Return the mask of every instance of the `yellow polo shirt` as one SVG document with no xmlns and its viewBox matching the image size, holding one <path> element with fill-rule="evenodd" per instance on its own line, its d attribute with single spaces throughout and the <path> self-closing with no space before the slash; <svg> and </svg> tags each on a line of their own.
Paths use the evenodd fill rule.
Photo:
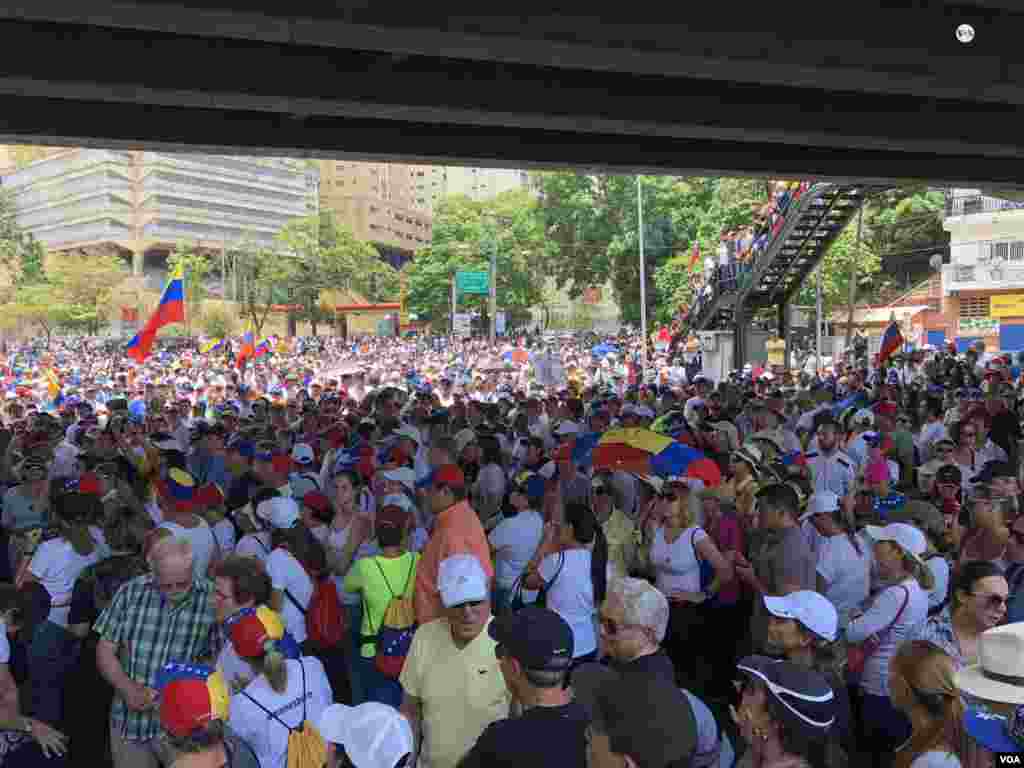
<svg viewBox="0 0 1024 768">
<path fill-rule="evenodd" d="M 453 641 L 447 619 L 441 618 L 420 626 L 415 635 L 399 680 L 405 692 L 421 701 L 423 740 L 420 752 L 419 768 L 454 768 L 490 723 L 508 717 L 510 698 L 495 653 L 496 642 L 490 638 L 485 627 L 477 638 L 464 648 L 458 648 Z"/>
</svg>

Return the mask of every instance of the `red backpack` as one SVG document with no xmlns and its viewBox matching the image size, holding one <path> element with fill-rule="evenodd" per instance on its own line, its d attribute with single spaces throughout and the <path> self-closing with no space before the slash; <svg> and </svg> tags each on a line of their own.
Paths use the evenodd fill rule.
<svg viewBox="0 0 1024 768">
<path fill-rule="evenodd" d="M 314 590 L 307 607 L 303 608 L 297 599 L 286 589 L 285 594 L 305 617 L 307 635 L 310 642 L 320 650 L 332 649 L 340 645 L 344 640 L 348 631 L 346 614 L 340 600 L 336 585 L 329 574 L 323 575 L 313 572 L 304 564 L 300 563 L 313 583 Z"/>
</svg>

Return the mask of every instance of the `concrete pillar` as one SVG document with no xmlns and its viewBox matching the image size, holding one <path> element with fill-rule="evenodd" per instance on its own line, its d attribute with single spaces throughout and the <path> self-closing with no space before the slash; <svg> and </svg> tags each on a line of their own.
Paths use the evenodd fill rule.
<svg viewBox="0 0 1024 768">
<path fill-rule="evenodd" d="M 791 350 L 789 339 L 789 308 L 787 302 L 782 302 L 778 308 L 778 330 L 779 336 L 784 344 L 784 351 L 783 364 L 786 369 L 790 368 Z"/>
<path fill-rule="evenodd" d="M 748 318 L 745 309 L 741 306 L 737 305 L 734 312 L 733 351 L 733 366 L 737 369 L 741 370 L 747 361 L 746 358 L 747 353 L 746 334 L 748 322 Z"/>
</svg>

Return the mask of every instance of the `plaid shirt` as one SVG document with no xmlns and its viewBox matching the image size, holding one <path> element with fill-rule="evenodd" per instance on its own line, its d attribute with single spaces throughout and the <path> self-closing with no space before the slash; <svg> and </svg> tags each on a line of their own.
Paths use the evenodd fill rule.
<svg viewBox="0 0 1024 768">
<path fill-rule="evenodd" d="M 100 638 L 117 645 L 117 656 L 125 672 L 133 681 L 155 688 L 156 675 L 160 668 L 169 661 L 193 663 L 210 654 L 211 633 L 217 628 L 213 605 L 213 582 L 206 580 L 195 581 L 187 599 L 179 605 L 172 605 L 159 591 L 150 573 L 131 580 L 119 589 L 110 605 L 100 615 L 94 627 Z M 111 725 L 119 730 L 122 738 L 129 741 L 145 741 L 156 737 L 160 731 L 159 713 L 156 709 L 141 713 L 129 710 L 124 699 L 115 693 L 111 714 Z"/>
</svg>

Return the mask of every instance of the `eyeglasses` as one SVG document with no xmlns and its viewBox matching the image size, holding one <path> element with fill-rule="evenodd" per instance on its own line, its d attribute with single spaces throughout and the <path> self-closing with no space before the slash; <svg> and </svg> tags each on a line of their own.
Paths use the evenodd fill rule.
<svg viewBox="0 0 1024 768">
<path fill-rule="evenodd" d="M 983 599 L 984 604 L 988 608 L 1004 608 L 1007 604 L 1009 598 L 1001 595 L 979 593 L 967 593 L 971 596 Z"/>
<path fill-rule="evenodd" d="M 602 486 L 594 487 L 592 490 L 595 495 L 608 495 L 608 489 Z"/>
</svg>

